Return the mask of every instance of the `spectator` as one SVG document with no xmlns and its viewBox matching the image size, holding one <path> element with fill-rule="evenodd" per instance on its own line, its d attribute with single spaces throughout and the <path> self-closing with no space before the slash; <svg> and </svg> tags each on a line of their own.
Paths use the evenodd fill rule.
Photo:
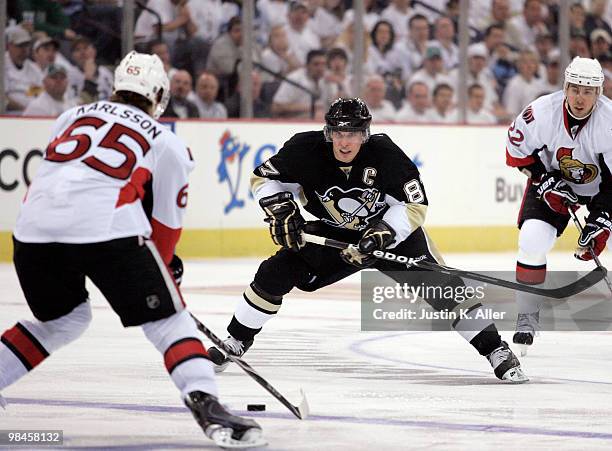
<svg viewBox="0 0 612 451">
<path fill-rule="evenodd" d="M 453 107 L 453 101 L 454 89 L 449 84 L 441 83 L 434 88 L 433 95 L 432 107 L 430 111 L 430 120 L 434 123 L 454 123 L 458 122 L 458 116 L 457 112 Z"/>
<path fill-rule="evenodd" d="M 379 74 L 369 75 L 366 81 L 363 93 L 363 100 L 365 101 L 372 116 L 373 123 L 382 122 L 389 122 L 394 121 L 397 113 L 391 102 L 385 99 L 385 84 L 384 80 Z"/>
<path fill-rule="evenodd" d="M 569 52 L 572 59 L 576 56 L 591 58 L 591 55 L 588 41 L 586 35 L 583 33 L 576 33 L 570 35 Z"/>
<path fill-rule="evenodd" d="M 156 16 L 151 12 L 143 10 L 136 22 L 134 30 L 134 37 L 137 42 L 147 42 L 157 39 L 161 31 L 162 40 L 168 44 L 173 52 L 178 39 L 184 39 L 193 36 L 197 30 L 197 26 L 193 22 L 187 0 L 149 0 L 147 4 L 147 8 L 154 11 L 159 15 L 161 22 L 161 30 Z"/>
<path fill-rule="evenodd" d="M 198 110 L 200 118 L 218 118 L 223 119 L 228 117 L 228 113 L 225 106 L 216 100 L 219 89 L 219 84 L 217 79 L 213 74 L 204 72 L 199 77 L 196 84 L 196 95 L 193 102 L 196 106 Z"/>
<path fill-rule="evenodd" d="M 76 106 L 76 101 L 73 99 L 68 99 L 65 95 L 68 87 L 67 72 L 65 67 L 52 64 L 47 67 L 43 82 L 44 91 L 33 100 L 29 104 L 23 112 L 23 116 L 58 116 L 72 107 Z"/>
<path fill-rule="evenodd" d="M 253 71 L 251 76 L 253 105 L 253 117 L 258 118 L 269 118 L 271 114 L 270 109 L 270 104 L 265 102 L 261 97 L 262 91 L 262 79 L 260 75 L 257 71 Z M 231 118 L 237 118 L 241 117 L 240 113 L 241 101 L 241 82 L 239 81 L 236 90 L 232 96 L 226 100 L 226 105 L 228 112 L 228 116 Z"/>
<path fill-rule="evenodd" d="M 161 32 L 162 40 L 168 44 L 172 60 L 172 64 L 178 68 L 187 70 L 192 74 L 197 74 L 205 70 L 209 47 L 202 37 L 196 35 L 198 28 L 194 20 L 187 0 L 149 0 L 147 7 L 158 13 L 161 19 Z M 142 46 L 153 40 L 159 40 L 160 26 L 155 15 L 144 9 L 136 23 L 134 33 L 136 41 Z"/>
<path fill-rule="evenodd" d="M 45 36 L 35 41 L 32 47 L 32 58 L 39 77 L 38 81 L 38 85 L 42 87 L 46 72 L 48 67 L 55 62 L 56 53 L 59 47 L 59 43 L 51 37 Z"/>
<path fill-rule="evenodd" d="M 322 99 L 324 109 L 327 109 L 333 101 L 339 98 L 345 98 L 352 97 L 352 77 L 347 74 L 348 58 L 347 54 L 342 48 L 332 48 L 327 54 L 327 70 L 324 77 L 325 83 L 330 87 L 327 91 L 327 98 Z"/>
<path fill-rule="evenodd" d="M 533 48 L 535 44 L 535 39 L 538 34 L 548 32 L 542 12 L 543 8 L 540 0 L 525 0 L 522 15 L 521 15 L 510 20 L 510 24 L 518 30 L 518 41 L 510 40 L 511 45 L 518 49 L 522 49 Z M 508 36 L 509 39 L 513 39 L 513 36 Z"/>
<path fill-rule="evenodd" d="M 76 38 L 77 34 L 70 27 L 70 22 L 69 17 L 65 15 L 61 5 L 57 1 L 49 0 L 16 0 L 18 7 L 18 20 L 26 30 L 32 33 L 35 31 L 42 31 L 55 38 L 72 40 Z M 29 14 L 33 14 L 33 22 L 28 19 L 24 20 L 24 12 L 28 12 Z"/>
<path fill-rule="evenodd" d="M 172 60 L 169 46 L 165 42 L 157 40 L 159 41 L 151 41 L 149 44 L 149 48 L 148 53 L 157 55 L 163 63 L 164 68 L 170 80 L 174 74 L 178 69 L 172 66 L 171 60 Z"/>
<path fill-rule="evenodd" d="M 199 37 L 204 44 L 209 48 L 212 44 L 219 36 L 223 27 L 226 23 L 224 16 L 223 4 L 222 0 L 189 0 L 188 5 L 192 21 L 196 27 L 195 36 Z"/>
<path fill-rule="evenodd" d="M 309 24 L 310 29 L 317 35 L 321 43 L 321 47 L 327 49 L 331 48 L 339 34 L 339 30 L 342 29 L 342 20 L 344 16 L 345 8 L 343 0 L 321 0 L 321 5 L 317 6 L 315 10 L 314 16 L 310 19 Z"/>
<path fill-rule="evenodd" d="M 269 43 L 262 53 L 262 64 L 269 70 L 285 75 L 300 67 L 301 63 L 291 51 L 285 27 L 282 25 L 276 25 L 271 28 L 269 35 Z M 265 77 L 266 81 L 274 81 L 269 75 Z"/>
<path fill-rule="evenodd" d="M 364 27 L 368 32 L 372 31 L 376 23 L 381 20 L 380 14 L 377 11 L 377 4 L 375 0 L 364 0 L 365 13 L 363 17 Z M 342 23 L 343 24 L 342 28 L 345 28 L 348 23 L 354 22 L 354 9 L 351 8 L 346 11 L 343 18 Z"/>
<path fill-rule="evenodd" d="M 14 25 L 6 29 L 6 34 L 7 50 L 5 54 L 5 67 L 4 82 L 5 92 L 8 100 L 7 109 L 10 112 L 21 112 L 26 107 L 41 90 L 39 77 L 37 69 L 32 61 L 28 59 L 32 39 L 29 32 L 19 25 Z"/>
<path fill-rule="evenodd" d="M 344 50 L 347 54 L 349 65 L 352 67 L 356 63 L 353 58 L 353 52 L 355 40 L 356 40 L 354 23 L 349 23 L 343 30 L 336 41 L 335 46 Z M 371 70 L 368 52 L 371 43 L 369 34 L 364 28 L 363 37 L 363 46 L 364 52 L 362 61 L 360 63 L 364 68 L 364 72 L 368 73 L 373 71 Z"/>
<path fill-rule="evenodd" d="M 609 23 L 607 22 L 605 17 L 606 11 L 609 1 L 607 0 L 590 0 L 590 7 L 584 24 L 586 33 L 590 36 L 595 29 L 603 29 L 608 32 L 609 35 L 612 35 L 612 30 Z"/>
<path fill-rule="evenodd" d="M 579 2 L 575 2 L 571 4 L 569 11 L 570 31 L 571 34 L 582 34 L 587 35 L 585 30 L 586 12 L 583 5 Z"/>
<path fill-rule="evenodd" d="M 591 46 L 591 54 L 593 58 L 599 59 L 603 55 L 607 54 L 610 50 L 610 46 L 612 43 L 612 39 L 609 33 L 605 29 L 602 28 L 593 30 L 590 36 Z"/>
<path fill-rule="evenodd" d="M 553 37 L 549 32 L 544 34 L 539 34 L 536 36 L 535 51 L 539 61 L 538 71 L 537 72 L 537 78 L 544 80 L 546 77 L 546 65 L 548 61 L 549 56 L 555 49 L 555 43 Z"/>
<path fill-rule="evenodd" d="M 428 22 L 433 23 L 436 19 L 440 17 L 440 14 L 428 8 L 419 2 L 414 2 L 413 9 L 413 14 L 421 14 L 427 18 Z M 427 2 L 422 2 L 427 4 L 427 6 L 431 7 L 445 15 L 445 11 L 448 4 L 448 0 L 427 0 Z"/>
<path fill-rule="evenodd" d="M 170 89 L 171 97 L 167 107 L 162 117 L 177 118 L 182 119 L 199 117 L 198 107 L 191 101 L 188 98 L 192 90 L 192 76 L 185 70 L 177 70 L 176 72 L 170 81 Z"/>
<path fill-rule="evenodd" d="M 506 87 L 503 97 L 503 104 L 508 113 L 511 117 L 515 117 L 529 104 L 540 95 L 543 90 L 543 86 L 541 80 L 535 78 L 537 71 L 539 62 L 535 53 L 526 49 L 520 53 L 517 63 L 518 70 L 518 74 L 511 79 Z"/>
<path fill-rule="evenodd" d="M 489 66 L 494 76 L 497 83 L 497 92 L 500 99 L 510 79 L 516 75 L 517 71 L 515 64 L 515 61 L 517 57 L 516 53 L 512 51 L 508 45 L 503 43 L 497 46 L 494 56 Z"/>
<path fill-rule="evenodd" d="M 408 86 L 406 99 L 402 107 L 398 112 L 396 116 L 396 121 L 407 122 L 418 122 L 416 123 L 430 122 L 429 107 L 430 107 L 429 90 L 426 84 L 422 82 L 416 82 Z"/>
<path fill-rule="evenodd" d="M 459 50 L 457 46 L 454 42 L 456 38 L 455 26 L 453 22 L 449 17 L 441 16 L 435 21 L 434 32 L 434 42 L 440 49 L 442 54 L 442 58 L 445 71 L 449 71 L 458 65 L 459 61 Z"/>
<path fill-rule="evenodd" d="M 483 90 L 485 94 L 484 100 L 486 109 L 490 111 L 495 110 L 501 116 L 506 116 L 505 110 L 500 111 L 501 107 L 497 93 L 497 87 L 495 78 L 487 66 L 487 50 L 484 43 L 477 43 L 469 46 L 467 51 L 468 61 L 468 69 L 466 81 L 467 86 L 478 84 Z M 458 89 L 459 78 L 459 69 L 454 69 L 449 76 L 452 78 L 455 89 Z"/>
<path fill-rule="evenodd" d="M 207 71 L 212 73 L 220 79 L 224 77 L 226 78 L 235 73 L 237 64 L 241 57 L 242 33 L 242 26 L 240 16 L 236 16 L 230 19 L 227 32 L 222 34 L 214 42 L 210 51 L 206 65 Z M 253 58 L 256 62 L 260 60 L 258 47 L 253 42 Z"/>
<path fill-rule="evenodd" d="M 389 58 L 392 63 L 392 70 L 401 70 L 401 75 L 403 80 L 408 80 L 411 74 L 420 68 L 423 62 L 423 58 L 428 45 L 429 35 L 429 25 L 426 18 L 421 15 L 413 15 L 409 21 L 409 34 L 407 38 L 401 39 L 398 37 L 391 54 Z M 394 27 L 397 36 L 397 31 Z"/>
<path fill-rule="evenodd" d="M 506 40 L 506 31 L 500 24 L 495 24 L 488 27 L 485 31 L 483 42 L 487 50 L 486 55 L 487 64 L 491 63 L 493 58 L 497 52 L 500 45 L 504 44 Z"/>
<path fill-rule="evenodd" d="M 499 27 L 504 33 L 504 38 L 508 36 L 508 42 L 519 44 L 522 44 L 522 38 L 516 25 L 511 21 L 512 17 L 511 5 L 510 0 L 492 0 L 490 3 L 490 16 L 478 25 L 478 29 L 485 30 L 485 35 L 487 35 L 491 26 Z M 490 53 L 492 53 L 492 49 L 490 47 Z M 472 8 L 473 1 L 471 5 Z"/>
<path fill-rule="evenodd" d="M 256 5 L 259 12 L 263 38 L 264 42 L 268 40 L 270 31 L 277 26 L 283 26 L 287 24 L 289 9 L 289 4 L 284 0 L 257 0 Z"/>
<path fill-rule="evenodd" d="M 311 30 L 308 24 L 310 18 L 308 10 L 307 4 L 301 0 L 294 0 L 289 3 L 288 20 L 285 27 L 291 51 L 299 60 L 301 65 L 305 64 L 308 52 L 315 49 L 319 49 L 321 45 L 319 37 Z"/>
<path fill-rule="evenodd" d="M 97 51 L 98 56 L 101 60 L 103 64 L 114 64 L 121 56 L 122 9 L 116 4 L 112 4 L 79 0 L 58 0 L 63 8 L 64 14 L 70 19 L 70 27 L 77 35 L 81 35 L 89 38 L 92 42 Z"/>
<path fill-rule="evenodd" d="M 370 34 L 372 42 L 371 43 L 368 51 L 369 65 L 373 72 L 382 75 L 391 71 L 392 69 L 392 65 L 388 58 L 395 42 L 395 36 L 393 28 L 390 22 L 382 20 L 375 24 Z"/>
<path fill-rule="evenodd" d="M 320 99 L 327 99 L 326 88 L 323 78 L 325 74 L 326 64 L 326 58 L 324 50 L 312 50 L 308 53 L 306 67 L 296 70 L 287 77 L 294 82 L 308 89 L 314 93 L 316 97 L 315 110 L 315 115 L 322 113 L 322 104 Z M 305 118 L 310 116 L 311 108 L 311 96 L 302 89 L 283 81 L 274 96 L 271 110 L 274 117 L 280 117 L 291 118 L 300 117 Z"/>
<path fill-rule="evenodd" d="M 70 92 L 68 97 L 80 97 L 80 103 L 89 103 L 99 100 L 104 100 L 109 99 L 112 93 L 113 75 L 110 70 L 103 66 L 99 66 L 96 61 L 97 52 L 91 41 L 85 37 L 79 37 L 72 42 L 72 49 L 71 54 L 74 65 L 68 70 L 68 80 Z"/>
<path fill-rule="evenodd" d="M 436 45 L 430 44 L 426 51 L 423 63 L 423 67 L 413 74 L 409 81 L 409 85 L 418 81 L 425 83 L 428 87 L 429 92 L 433 92 L 436 86 L 441 83 L 451 84 L 451 80 L 444 70 L 444 66 L 441 49 Z"/>
<path fill-rule="evenodd" d="M 541 95 L 551 93 L 557 91 L 561 86 L 560 72 L 559 68 L 560 60 L 560 53 L 558 49 L 551 51 L 547 62 L 545 66 L 546 68 L 542 83 L 541 91 Z"/>
<path fill-rule="evenodd" d="M 490 124 L 495 124 L 497 121 L 494 115 L 484 107 L 485 95 L 485 91 L 481 85 L 474 84 L 468 87 L 468 95 L 466 113 L 466 122 L 469 124 L 477 124 L 481 125 Z"/>
<path fill-rule="evenodd" d="M 381 12 L 381 19 L 385 20 L 391 23 L 398 41 L 404 41 L 408 36 L 409 20 L 414 14 L 410 7 L 410 0 L 391 0 L 388 6 Z M 426 16 L 421 15 L 422 18 L 427 22 Z"/>
</svg>

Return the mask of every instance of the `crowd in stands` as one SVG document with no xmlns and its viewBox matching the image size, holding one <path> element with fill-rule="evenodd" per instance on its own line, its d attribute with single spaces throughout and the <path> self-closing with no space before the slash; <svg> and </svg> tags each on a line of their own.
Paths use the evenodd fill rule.
<svg viewBox="0 0 612 451">
<path fill-rule="evenodd" d="M 254 117 L 297 118 L 319 118 L 336 97 L 360 95 L 372 110 L 374 122 L 458 123 L 459 54 L 457 28 L 458 0 L 430 0 L 416 3 L 409 0 L 365 0 L 364 35 L 356 36 L 352 0 L 256 0 L 254 39 L 251 44 L 255 69 L 251 76 Z M 5 81 L 8 114 L 57 115 L 74 105 L 110 98 L 114 67 L 121 55 L 122 0 L 17 0 L 9 2 L 6 34 Z M 171 81 L 171 100 L 164 116 L 178 118 L 239 118 L 241 89 L 238 74 L 244 33 L 239 2 L 228 0 L 140 0 L 134 30 L 136 50 L 157 54 L 163 61 Z M 467 52 L 467 124 L 506 124 L 536 97 L 559 89 L 563 77 L 558 44 L 559 0 L 471 0 L 469 15 L 470 42 Z M 570 56 L 597 57 L 607 73 L 603 95 L 612 96 L 612 6 L 608 0 L 571 1 L 570 12 Z M 356 92 L 351 73 L 356 64 L 364 70 L 364 87 Z M 355 39 L 364 39 L 364 59 L 358 62 L 353 54 Z"/>
</svg>

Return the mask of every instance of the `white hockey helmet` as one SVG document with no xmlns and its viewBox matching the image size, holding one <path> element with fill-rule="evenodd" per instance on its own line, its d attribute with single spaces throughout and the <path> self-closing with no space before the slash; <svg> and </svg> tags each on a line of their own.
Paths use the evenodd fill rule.
<svg viewBox="0 0 612 451">
<path fill-rule="evenodd" d="M 602 88 L 604 81 L 604 75 L 603 70 L 599 62 L 595 59 L 585 58 L 576 56 L 565 70 L 564 91 L 571 84 L 594 87 L 598 88 L 598 92 L 601 93 Z"/>
<path fill-rule="evenodd" d="M 136 93 L 141 95 L 151 102 L 153 106 L 152 116 L 157 120 L 165 110 L 170 98 L 169 80 L 164 68 L 163 63 L 157 55 L 150 55 L 131 51 L 122 60 L 115 70 L 113 93 L 120 91 L 126 91 Z"/>
</svg>

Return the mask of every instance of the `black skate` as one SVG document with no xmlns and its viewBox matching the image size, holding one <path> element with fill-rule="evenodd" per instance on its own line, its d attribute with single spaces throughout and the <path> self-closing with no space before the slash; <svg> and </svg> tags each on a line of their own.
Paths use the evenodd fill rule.
<svg viewBox="0 0 612 451">
<path fill-rule="evenodd" d="M 208 354 L 211 361 L 215 364 L 214 371 L 217 373 L 224 371 L 231 362 L 221 350 L 213 346 L 208 349 Z M 241 341 L 229 336 L 224 342 L 224 343 L 234 356 L 241 357 L 253 344 L 254 340 L 245 341 Z"/>
<path fill-rule="evenodd" d="M 521 357 L 526 356 L 528 347 L 532 345 L 537 331 L 539 328 L 539 312 L 533 313 L 518 313 L 517 320 L 516 332 L 513 337 L 513 343 L 517 344 L 520 351 Z"/>
<path fill-rule="evenodd" d="M 529 380 L 527 376 L 523 372 L 518 359 L 510 349 L 508 345 L 505 341 L 502 341 L 500 346 L 488 355 L 487 358 L 494 370 L 495 374 L 499 379 L 515 383 L 523 383 Z"/>
<path fill-rule="evenodd" d="M 213 396 L 200 391 L 195 391 L 188 394 L 184 401 L 186 405 L 191 411 L 194 417 L 203 430 L 207 437 L 211 438 L 219 447 L 237 449 L 242 448 L 246 448 L 266 445 L 268 443 L 263 439 L 261 427 L 255 421 L 230 414 L 218 401 L 217 398 Z"/>
</svg>

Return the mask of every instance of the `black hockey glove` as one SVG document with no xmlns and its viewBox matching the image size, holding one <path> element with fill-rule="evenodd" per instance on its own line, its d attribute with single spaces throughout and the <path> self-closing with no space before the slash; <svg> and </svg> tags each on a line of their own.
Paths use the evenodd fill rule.
<svg viewBox="0 0 612 451">
<path fill-rule="evenodd" d="M 562 179 L 558 173 L 551 172 L 543 175 L 536 189 L 537 197 L 545 202 L 550 209 L 560 214 L 569 215 L 568 209 L 570 208 L 574 211 L 578 209 L 578 204 L 579 199 L 570 186 Z"/>
<path fill-rule="evenodd" d="M 172 259 L 168 266 L 175 281 L 177 285 L 181 285 L 184 269 L 182 260 L 177 256 L 179 255 L 174 254 Z"/>
<path fill-rule="evenodd" d="M 593 258 L 588 248 L 590 244 L 598 257 L 605 247 L 612 230 L 612 220 L 609 212 L 603 211 L 593 211 L 588 216 L 583 230 L 578 239 L 578 247 L 574 254 L 577 259 L 584 260 L 590 260 Z"/>
<path fill-rule="evenodd" d="M 269 224 L 270 233 L 274 243 L 288 249 L 297 251 L 306 245 L 302 236 L 302 231 L 305 225 L 305 221 L 301 214 L 298 206 L 293 199 L 293 195 L 289 192 L 283 192 L 260 199 L 259 203 L 268 217 L 264 220 Z"/>
<path fill-rule="evenodd" d="M 362 237 L 356 247 L 352 246 L 341 251 L 340 255 L 343 261 L 362 269 L 370 266 L 376 261 L 376 257 L 372 256 L 371 253 L 376 250 L 383 250 L 393 242 L 396 234 L 394 230 L 385 222 L 381 220 L 373 226 L 365 231 Z"/>
</svg>

